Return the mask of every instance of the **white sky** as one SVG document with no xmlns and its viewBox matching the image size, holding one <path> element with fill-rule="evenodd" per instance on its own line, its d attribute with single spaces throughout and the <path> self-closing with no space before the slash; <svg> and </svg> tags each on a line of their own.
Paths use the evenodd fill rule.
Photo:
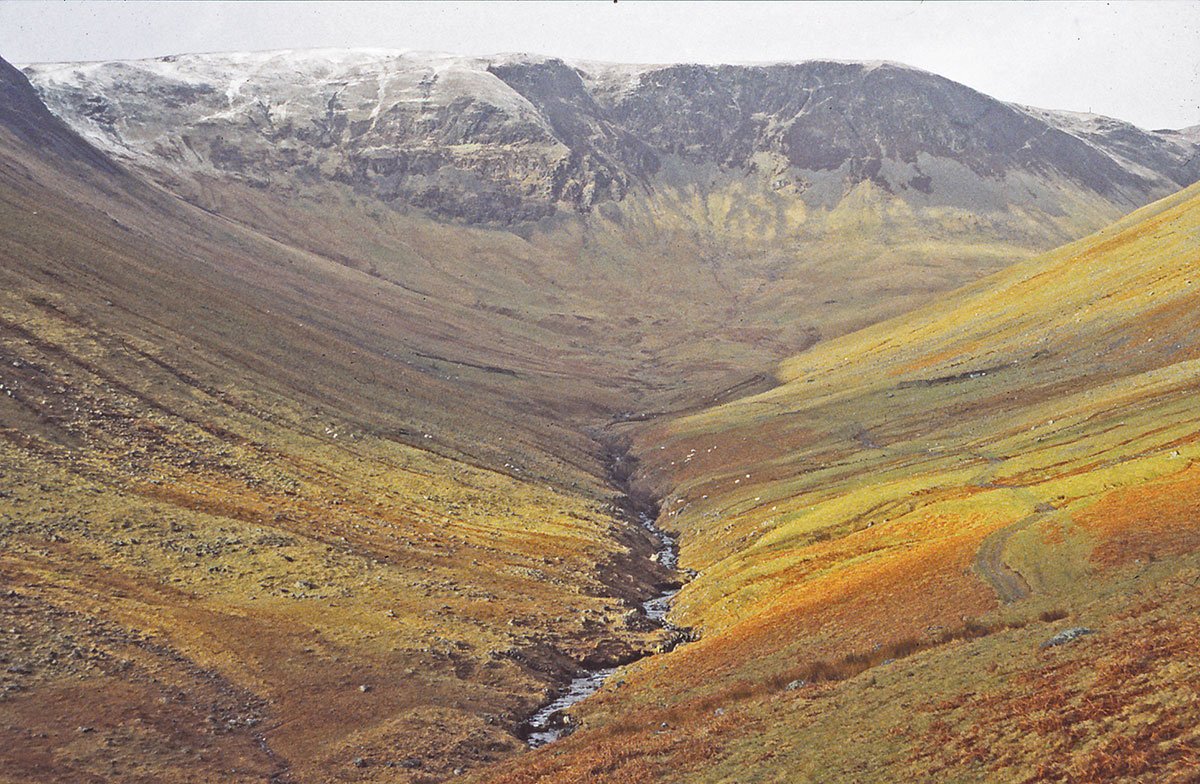
<svg viewBox="0 0 1200 784">
<path fill-rule="evenodd" d="M 517 3 L 45 2 L 41 0 L 0 0 L 0 56 L 14 63 L 135 58 L 190 52 L 350 46 L 430 50 L 475 54 L 518 51 L 618 62 L 702 62 L 791 61 L 820 58 L 896 60 L 930 70 L 1002 99 L 1050 108 L 1097 112 L 1125 119 L 1149 128 L 1190 126 L 1200 122 L 1200 2 L 1193 0 L 1118 2 L 977 2 L 805 3 L 607 2 Z"/>
</svg>

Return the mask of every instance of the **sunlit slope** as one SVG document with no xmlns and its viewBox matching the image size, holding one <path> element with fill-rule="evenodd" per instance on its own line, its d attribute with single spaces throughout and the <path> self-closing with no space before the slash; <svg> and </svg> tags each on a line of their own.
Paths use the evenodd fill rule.
<svg viewBox="0 0 1200 784">
<path fill-rule="evenodd" d="M 1200 191 L 1192 188 L 1133 214 L 1098 234 L 1025 263 L 915 313 L 819 346 L 783 366 L 781 387 L 679 420 L 652 425 L 637 436 L 643 483 L 664 496 L 664 523 L 682 532 L 682 564 L 699 572 L 678 597 L 673 620 L 697 629 L 703 638 L 666 656 L 632 666 L 627 677 L 581 708 L 585 730 L 500 781 L 781 781 L 1186 781 L 1198 762 L 1194 695 L 1200 675 L 1191 653 L 1200 637 L 1194 586 L 1200 564 L 1200 334 Z M 1068 626 L 1094 631 L 1061 646 L 1040 646 Z"/>
<path fill-rule="evenodd" d="M 650 545 L 618 528 L 597 447 L 575 423 L 620 405 L 620 396 L 563 368 L 564 347 L 535 325 L 512 326 L 460 305 L 435 300 L 200 211 L 122 172 L 32 103 L 18 108 L 38 146 L 0 115 L 0 593 L 0 781 L 332 781 L 386 774 L 390 781 L 437 777 L 524 749 L 512 730 L 579 661 L 612 662 L 657 645 L 658 635 L 628 627 L 624 605 L 658 575 L 645 559 Z"/>
<path fill-rule="evenodd" d="M 998 493 L 980 507 L 993 514 L 1004 505 L 1022 507 L 1094 495 L 1094 488 L 1046 485 L 1059 496 L 1034 490 L 1048 482 L 1080 482 L 1113 462 L 1158 457 L 1154 445 L 1173 453 L 1195 422 L 1186 412 L 1200 349 L 1200 243 L 1197 232 L 1200 204 L 1193 190 L 1139 212 L 1099 234 L 990 278 L 934 306 L 824 345 L 783 365 L 781 387 L 666 426 L 653 433 L 671 440 L 645 452 L 648 482 L 667 475 L 678 524 L 705 541 L 696 547 L 696 568 L 729 568 L 725 554 L 756 561 L 755 548 L 778 552 L 851 513 L 859 528 L 903 516 L 894 512 L 866 513 L 875 503 L 937 489 L 946 483 Z M 1018 487 L 1031 497 L 1002 505 L 996 502 Z M 1159 470 L 1177 470 L 1188 464 L 1182 456 L 1164 464 Z M 722 519 L 720 528 L 701 521 L 714 514 Z M 821 499 L 852 508 L 821 508 Z M 926 483 L 931 467 L 941 479 Z"/>
</svg>

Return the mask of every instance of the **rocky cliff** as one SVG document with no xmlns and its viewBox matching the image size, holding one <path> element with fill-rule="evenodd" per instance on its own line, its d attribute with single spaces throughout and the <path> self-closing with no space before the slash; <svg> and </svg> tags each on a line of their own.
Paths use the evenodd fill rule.
<svg viewBox="0 0 1200 784">
<path fill-rule="evenodd" d="M 1183 133 L 1145 131 L 1109 118 L 1081 119 L 1007 104 L 933 74 L 893 63 L 819 62 L 754 66 L 622 66 L 519 55 L 473 57 L 378 50 L 318 50 L 177 56 L 145 61 L 31 66 L 25 70 L 53 111 L 100 146 L 144 167 L 174 176 L 207 173 L 282 191 L 330 179 L 378 199 L 469 222 L 508 224 L 533 220 L 564 210 L 582 212 L 668 185 L 731 176 L 805 206 L 833 208 L 864 182 L 917 208 L 948 206 L 976 211 L 1000 209 L 1035 197 L 1049 213 L 1072 209 L 1060 196 L 1064 190 L 1127 210 L 1200 178 L 1197 140 Z"/>
</svg>

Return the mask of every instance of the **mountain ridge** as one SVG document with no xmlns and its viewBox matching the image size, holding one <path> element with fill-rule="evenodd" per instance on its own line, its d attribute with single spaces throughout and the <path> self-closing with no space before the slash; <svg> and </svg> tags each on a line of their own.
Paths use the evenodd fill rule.
<svg viewBox="0 0 1200 784">
<path fill-rule="evenodd" d="M 1015 108 L 927 71 L 896 63 L 823 60 L 749 65 L 635 65 L 584 63 L 525 53 L 477 56 L 371 49 L 321 49 L 185 55 L 129 61 L 32 65 L 26 69 L 47 102 L 87 136 L 145 164 L 210 170 L 261 180 L 266 168 L 324 171 L 376 196 L 470 222 L 517 223 L 546 217 L 560 207 L 583 212 L 625 197 L 631 187 L 652 187 L 665 155 L 757 175 L 761 188 L 788 189 L 806 205 L 837 203 L 855 183 L 871 180 L 903 200 L 919 204 L 964 178 L 937 161 L 965 163 L 978 193 L 996 194 L 988 179 L 1024 173 L 1040 183 L 1057 173 L 1127 208 L 1200 177 L 1200 165 L 1165 155 L 1136 161 L 1108 155 L 1112 134 L 1073 135 L 1036 113 Z M 148 112 L 170 107 L 170 125 L 154 131 Z M 1164 149 L 1192 143 L 1135 129 Z M 289 144 L 292 158 L 272 154 L 256 137 Z M 455 146 L 483 144 L 505 152 L 479 157 Z M 122 104 L 120 119 L 105 113 L 109 99 Z M 295 88 L 326 96 L 316 103 Z"/>
</svg>

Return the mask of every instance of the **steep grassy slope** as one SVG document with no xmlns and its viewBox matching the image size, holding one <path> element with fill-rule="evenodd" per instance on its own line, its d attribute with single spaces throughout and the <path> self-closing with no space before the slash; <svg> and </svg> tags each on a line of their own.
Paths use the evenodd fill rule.
<svg viewBox="0 0 1200 784">
<path fill-rule="evenodd" d="M 682 534 L 682 564 L 699 572 L 678 597 L 673 619 L 701 630 L 703 639 L 630 668 L 623 679 L 580 708 L 584 729 L 554 748 L 481 781 L 789 781 L 1187 781 L 1200 761 L 1195 694 L 1200 674 L 1191 652 L 1199 639 L 1195 582 L 1200 573 L 1200 374 L 1200 191 L 1194 187 L 1139 211 L 1102 232 L 978 283 L 936 305 L 819 346 L 783 366 L 780 387 L 682 419 L 652 425 L 637 434 L 640 482 L 664 497 L 662 522 Z M 1082 625 L 1094 632 L 1057 646 L 1042 647 L 1057 631 Z"/>
<path fill-rule="evenodd" d="M 41 109 L 22 77 L 4 65 L 5 111 L 0 117 L 0 594 L 0 781 L 143 781 L 428 779 L 524 748 L 512 730 L 579 661 L 613 662 L 658 645 L 661 634 L 627 616 L 628 606 L 667 576 L 647 561 L 651 544 L 616 516 L 599 448 L 576 423 L 622 406 L 623 395 L 572 370 L 565 347 L 535 327 L 414 292 L 198 210 L 120 170 Z"/>
</svg>

